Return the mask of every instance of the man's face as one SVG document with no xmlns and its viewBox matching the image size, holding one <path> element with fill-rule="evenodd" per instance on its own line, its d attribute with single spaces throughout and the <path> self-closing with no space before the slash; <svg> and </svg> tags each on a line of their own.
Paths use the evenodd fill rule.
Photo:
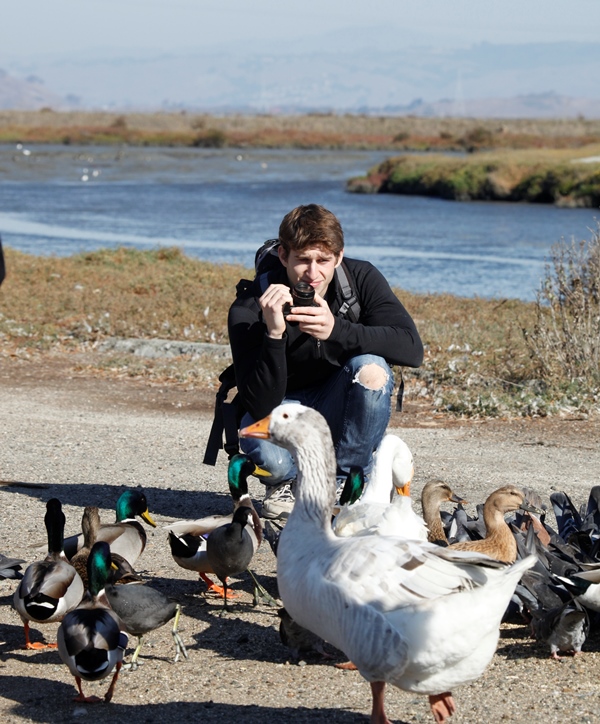
<svg viewBox="0 0 600 724">
<path fill-rule="evenodd" d="M 310 247 L 298 252 L 291 250 L 286 258 L 281 245 L 279 251 L 279 257 L 281 262 L 286 269 L 288 278 L 292 287 L 300 281 L 310 284 L 320 296 L 324 297 L 329 284 L 333 278 L 336 267 L 342 262 L 343 251 L 337 256 L 322 247 Z"/>
</svg>

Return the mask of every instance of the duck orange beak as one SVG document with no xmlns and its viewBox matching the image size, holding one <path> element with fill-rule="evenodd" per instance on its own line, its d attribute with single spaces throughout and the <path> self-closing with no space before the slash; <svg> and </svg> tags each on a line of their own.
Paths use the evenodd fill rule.
<svg viewBox="0 0 600 724">
<path fill-rule="evenodd" d="M 251 425 L 241 429 L 239 432 L 240 437 L 249 437 L 261 439 L 269 439 L 270 437 L 269 429 L 270 421 L 270 415 L 256 422 Z"/>
</svg>

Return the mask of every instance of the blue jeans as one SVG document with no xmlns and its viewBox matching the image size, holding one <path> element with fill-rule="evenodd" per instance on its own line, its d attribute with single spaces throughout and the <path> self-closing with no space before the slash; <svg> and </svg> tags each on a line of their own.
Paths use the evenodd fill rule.
<svg viewBox="0 0 600 724">
<path fill-rule="evenodd" d="M 388 364 L 382 357 L 366 354 L 349 359 L 341 369 L 333 374 L 322 384 L 290 393 L 283 402 L 296 402 L 319 411 L 325 418 L 331 430 L 336 453 L 338 481 L 345 480 L 351 466 L 356 465 L 362 467 L 367 475 L 371 471 L 373 454 L 384 436 L 391 415 L 391 399 L 394 383 L 394 379 Z M 260 479 L 268 485 L 276 485 L 283 481 L 295 478 L 298 474 L 293 458 L 287 450 L 265 440 L 243 437 L 240 441 L 240 449 L 251 457 L 255 464 L 271 473 L 269 480 Z M 379 389 L 370 389 L 358 380 L 359 371 L 367 364 L 375 364 L 384 369 L 387 375 L 384 385 Z M 242 417 L 241 428 L 256 421 L 247 413 Z"/>
</svg>

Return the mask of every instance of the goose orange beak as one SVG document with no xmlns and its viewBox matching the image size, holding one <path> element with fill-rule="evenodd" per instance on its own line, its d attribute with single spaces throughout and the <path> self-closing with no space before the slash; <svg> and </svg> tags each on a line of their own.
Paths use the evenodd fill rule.
<svg viewBox="0 0 600 724">
<path fill-rule="evenodd" d="M 410 497 L 410 487 L 411 481 L 409 480 L 405 485 L 401 487 L 396 486 L 395 485 L 397 494 L 403 496 Z"/>
<path fill-rule="evenodd" d="M 270 437 L 269 429 L 270 421 L 270 415 L 240 430 L 239 433 L 240 437 L 249 437 L 261 439 L 269 439 Z"/>
</svg>

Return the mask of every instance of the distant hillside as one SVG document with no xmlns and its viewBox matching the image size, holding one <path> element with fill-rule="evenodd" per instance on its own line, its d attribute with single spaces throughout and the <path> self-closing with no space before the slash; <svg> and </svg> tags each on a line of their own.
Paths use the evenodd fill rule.
<svg viewBox="0 0 600 724">
<path fill-rule="evenodd" d="M 215 113 L 255 113 L 288 114 L 314 112 L 358 113 L 422 117 L 521 118 L 600 118 L 600 43 L 546 43 L 511 45 L 478 44 L 465 48 L 412 47 L 399 42 L 395 48 L 372 45 L 334 52 L 327 43 L 315 50 L 292 43 L 244 52 L 236 47 L 166 54 L 137 51 L 126 52 L 92 48 L 84 55 L 57 54 L 9 62 L 0 73 L 0 109 L 67 109 L 131 111 L 182 110 Z"/>
<path fill-rule="evenodd" d="M 466 47 L 414 47 L 400 40 L 382 47 L 374 37 L 366 44 L 349 47 L 348 43 L 338 52 L 326 37 L 317 49 L 296 40 L 244 50 L 238 46 L 169 53 L 91 47 L 84 55 L 60 53 L 2 62 L 14 78 L 42 77 L 47 87 L 62 98 L 79 97 L 81 109 L 176 110 L 269 113 L 310 111 L 412 113 L 419 115 L 497 117 L 600 117 L 600 43 L 551 42 L 547 43 L 501 44 L 481 43 Z M 23 97 L 14 100 L 22 104 L 33 99 Z M 34 83 L 39 94 L 44 88 Z"/>
<path fill-rule="evenodd" d="M 576 98 L 550 92 L 545 93 L 522 95 L 510 98 L 473 98 L 462 100 L 450 99 L 428 102 L 418 99 L 405 106 L 388 107 L 381 110 L 387 113 L 425 117 L 457 117 L 506 119 L 511 118 L 574 118 L 578 117 L 593 118 L 600 118 L 600 98 Z"/>
<path fill-rule="evenodd" d="M 43 107 L 61 108 L 67 104 L 56 94 L 46 89 L 43 80 L 33 75 L 24 79 L 16 78 L 0 68 L 0 109 L 37 110 Z"/>
</svg>

